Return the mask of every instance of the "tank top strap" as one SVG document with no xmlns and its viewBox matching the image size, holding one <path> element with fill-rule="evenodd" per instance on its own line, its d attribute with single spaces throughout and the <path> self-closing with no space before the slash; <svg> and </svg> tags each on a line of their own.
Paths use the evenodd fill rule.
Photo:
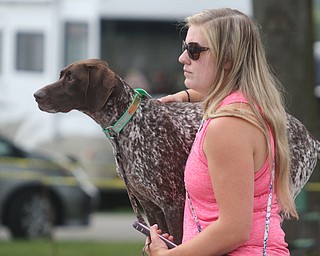
<svg viewBox="0 0 320 256">
<path fill-rule="evenodd" d="M 248 101 L 244 95 L 244 94 L 238 91 L 235 91 L 229 95 L 224 99 L 222 101 L 218 106 L 218 108 L 223 107 L 221 106 L 229 105 L 235 103 L 248 103 Z"/>
<path fill-rule="evenodd" d="M 253 112 L 244 109 L 240 109 L 232 105 L 226 105 L 222 107 L 221 107 L 212 115 L 210 115 L 210 118 L 227 117 L 237 117 L 243 119 L 252 124 L 262 131 L 266 137 L 267 135 L 261 124 L 258 122 Z"/>
</svg>

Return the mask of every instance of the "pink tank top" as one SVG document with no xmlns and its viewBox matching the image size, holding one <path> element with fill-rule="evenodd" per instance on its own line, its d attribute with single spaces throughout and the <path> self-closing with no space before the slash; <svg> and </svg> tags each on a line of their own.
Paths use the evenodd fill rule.
<svg viewBox="0 0 320 256">
<path fill-rule="evenodd" d="M 203 150 L 203 142 L 206 134 L 207 128 L 212 119 L 208 119 L 203 123 L 202 127 L 197 134 L 186 164 L 185 173 L 185 185 L 190 197 L 195 212 L 202 229 L 204 229 L 212 222 L 218 219 L 219 215 L 218 206 L 214 195 L 214 191 L 209 174 L 207 160 Z M 262 255 L 263 247 L 263 241 L 266 219 L 266 213 L 271 177 L 271 170 L 268 158 L 262 168 L 254 174 L 254 201 L 252 229 L 250 235 L 250 239 L 234 251 L 227 255 L 251 255 Z M 285 235 L 281 227 L 281 218 L 278 213 L 280 209 L 276 201 L 276 195 L 273 194 L 271 213 L 271 219 L 269 229 L 269 235 L 267 249 L 267 255 L 281 256 L 290 255 L 287 248 L 287 244 L 284 239 Z M 184 214 L 183 242 L 188 241 L 198 234 L 198 232 L 188 200 L 186 199 Z M 238 102 L 248 103 L 245 97 L 239 92 L 235 92 L 224 99 L 220 106 L 223 106 Z M 273 135 L 270 132 L 271 142 L 271 147 L 273 153 L 274 151 Z"/>
</svg>

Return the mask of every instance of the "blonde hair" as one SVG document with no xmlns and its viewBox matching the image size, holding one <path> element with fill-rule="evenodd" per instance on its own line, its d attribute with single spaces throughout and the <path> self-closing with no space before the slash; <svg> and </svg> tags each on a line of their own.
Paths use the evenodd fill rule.
<svg viewBox="0 0 320 256">
<path fill-rule="evenodd" d="M 216 59 L 217 75 L 212 85 L 208 97 L 203 101 L 204 113 L 204 117 L 207 118 L 214 116 L 220 102 L 232 92 L 237 90 L 243 93 L 248 100 L 251 108 L 259 125 L 267 137 L 268 142 L 270 142 L 267 123 L 268 123 L 273 133 L 275 140 L 275 159 L 276 163 L 275 174 L 275 184 L 278 201 L 284 216 L 288 218 L 293 217 L 298 217 L 293 197 L 290 190 L 290 159 L 289 148 L 287 138 L 286 119 L 286 115 L 281 94 L 281 84 L 272 73 L 266 60 L 265 53 L 261 40 L 258 26 L 246 15 L 236 10 L 225 8 L 223 9 L 209 9 L 186 19 L 185 27 L 197 26 L 205 37 L 211 52 Z"/>
</svg>

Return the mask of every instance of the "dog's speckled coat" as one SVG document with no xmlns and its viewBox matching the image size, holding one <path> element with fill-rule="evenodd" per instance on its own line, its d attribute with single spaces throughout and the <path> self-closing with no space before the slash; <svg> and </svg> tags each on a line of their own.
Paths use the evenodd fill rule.
<svg viewBox="0 0 320 256">
<path fill-rule="evenodd" d="M 110 138 L 117 160 L 117 170 L 120 177 L 125 181 L 130 199 L 135 211 L 136 209 L 134 198 L 138 200 L 145 212 L 150 224 L 158 223 L 161 229 L 173 235 L 176 243 L 181 243 L 182 233 L 183 210 L 185 195 L 183 176 L 185 163 L 201 119 L 202 112 L 200 104 L 180 103 L 161 103 L 157 100 L 144 97 L 135 115 L 116 138 L 116 141 Z M 131 103 L 135 93 L 133 89 L 120 78 L 108 67 L 107 63 L 101 60 L 92 59 L 75 62 L 63 69 L 59 80 L 38 90 L 34 95 L 41 110 L 51 113 L 68 112 L 74 109 L 81 111 L 89 116 L 104 128 L 111 126 L 121 117 Z M 319 155 L 320 143 L 312 138 L 307 130 L 296 118 L 287 113 L 287 125 L 289 133 L 289 141 L 292 159 L 291 166 L 292 193 L 296 196 L 312 174 Z"/>
</svg>

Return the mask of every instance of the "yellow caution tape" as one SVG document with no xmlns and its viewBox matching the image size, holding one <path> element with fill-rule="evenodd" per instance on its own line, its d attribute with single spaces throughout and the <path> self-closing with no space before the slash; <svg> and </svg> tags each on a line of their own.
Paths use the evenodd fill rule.
<svg viewBox="0 0 320 256">
<path fill-rule="evenodd" d="M 66 186 L 77 186 L 80 184 L 78 179 L 72 176 L 47 176 L 38 172 L 24 170 L 18 172 L 10 170 L 0 171 L 0 180 L 14 180 L 33 181 L 38 182 L 44 185 L 53 185 L 57 186 L 61 185 Z M 118 178 L 109 179 L 97 178 L 89 178 L 88 180 L 92 183 L 97 187 L 103 189 L 117 190 L 121 190 L 125 189 L 124 183 Z"/>
<path fill-rule="evenodd" d="M 38 172 L 24 170 L 19 172 L 13 171 L 8 169 L 8 170 L 0 172 L 0 180 L 16 180 L 35 181 L 45 185 L 54 185 L 75 186 L 79 186 L 79 180 L 72 176 L 47 176 Z M 120 190 L 125 189 L 125 185 L 123 181 L 118 178 L 106 179 L 108 178 L 89 178 L 88 180 L 92 183 L 97 187 L 103 189 L 111 189 Z M 306 190 L 310 192 L 320 192 L 320 182 L 308 182 L 306 185 Z"/>
<path fill-rule="evenodd" d="M 67 177 L 61 176 L 46 176 L 37 172 L 27 171 L 20 171 L 17 173 L 16 171 L 12 171 L 8 170 L 9 171 L 1 171 L 0 174 L 0 180 L 18 180 L 31 181 L 35 181 L 41 183 L 45 185 L 60 185 L 75 186 L 79 185 L 79 181 L 76 178 L 71 176 Z"/>
<path fill-rule="evenodd" d="M 122 190 L 126 189 L 123 181 L 119 179 L 102 179 L 95 178 L 89 180 L 98 188 L 105 189 Z"/>
<path fill-rule="evenodd" d="M 320 192 L 320 182 L 308 182 L 306 185 L 306 187 L 307 191 L 312 192 Z"/>
<path fill-rule="evenodd" d="M 56 163 L 43 159 L 29 158 L 28 158 L 8 157 L 1 157 L 0 160 L 0 164 L 2 165 L 15 166 L 19 168 L 38 168 L 47 169 L 60 168 L 66 165 L 60 165 Z M 72 164 L 68 164 L 68 166 L 72 166 Z"/>
</svg>

